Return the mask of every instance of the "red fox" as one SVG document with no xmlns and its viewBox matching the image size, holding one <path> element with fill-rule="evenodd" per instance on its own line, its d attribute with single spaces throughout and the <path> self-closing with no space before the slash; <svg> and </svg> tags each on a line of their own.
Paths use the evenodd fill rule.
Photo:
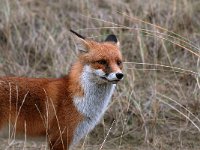
<svg viewBox="0 0 200 150">
<path fill-rule="evenodd" d="M 13 133 L 25 134 L 31 136 L 46 136 L 48 140 L 50 150 L 65 150 L 76 144 L 76 143 L 93 129 L 100 119 L 106 110 L 114 89 L 117 82 L 123 79 L 122 66 L 122 57 L 119 46 L 119 42 L 115 35 L 109 35 L 104 42 L 97 42 L 86 38 L 71 30 L 70 31 L 75 34 L 75 41 L 77 41 L 77 45 L 79 52 L 77 61 L 72 66 L 67 75 L 61 78 L 56 79 L 44 78 L 5 77 L 0 77 L 0 129 L 1 129 L 8 124 Z"/>
</svg>

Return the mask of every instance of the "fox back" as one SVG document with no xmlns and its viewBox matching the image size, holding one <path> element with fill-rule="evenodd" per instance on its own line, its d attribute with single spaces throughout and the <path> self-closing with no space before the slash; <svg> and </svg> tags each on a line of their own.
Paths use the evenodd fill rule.
<svg viewBox="0 0 200 150">
<path fill-rule="evenodd" d="M 0 131 L 4 126 L 8 125 L 11 131 L 9 136 L 13 138 L 15 134 L 26 134 L 32 136 L 45 136 L 48 138 L 50 150 L 58 150 L 67 149 L 78 142 L 82 138 L 91 131 L 100 120 L 106 110 L 116 85 L 123 78 L 122 67 L 122 57 L 119 48 L 119 43 L 115 35 L 109 35 L 104 42 L 98 42 L 87 39 L 75 32 L 71 30 L 75 35 L 76 46 L 79 51 L 78 59 L 72 66 L 68 73 L 65 77 L 56 79 L 36 78 L 8 77 L 0 77 Z"/>
</svg>

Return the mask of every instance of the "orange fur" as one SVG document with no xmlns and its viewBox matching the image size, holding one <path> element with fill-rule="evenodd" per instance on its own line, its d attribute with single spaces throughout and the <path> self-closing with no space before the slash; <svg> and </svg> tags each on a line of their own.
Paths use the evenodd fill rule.
<svg viewBox="0 0 200 150">
<path fill-rule="evenodd" d="M 86 40 L 85 45 L 90 52 L 81 54 L 80 54 L 79 58 L 75 64 L 72 67 L 68 75 L 62 78 L 55 79 L 37 78 L 9 77 L 0 77 L 0 128 L 9 123 L 11 123 L 15 130 L 16 128 L 16 133 L 20 133 L 24 134 L 26 132 L 27 135 L 34 136 L 47 136 L 49 140 L 49 144 L 51 149 L 56 150 L 67 149 L 72 141 L 73 137 L 74 131 L 80 121 L 81 122 L 84 118 L 84 116 L 78 112 L 73 102 L 73 96 L 83 96 L 84 92 L 81 86 L 80 82 L 80 78 L 83 68 L 85 64 L 90 64 L 94 68 L 101 68 L 107 72 L 113 70 L 111 71 L 115 71 L 123 66 L 118 67 L 114 62 L 122 58 L 121 54 L 116 45 L 111 42 L 106 42 L 100 43 L 92 41 Z M 109 60 L 110 70 L 95 62 L 97 60 L 103 58 Z"/>
</svg>

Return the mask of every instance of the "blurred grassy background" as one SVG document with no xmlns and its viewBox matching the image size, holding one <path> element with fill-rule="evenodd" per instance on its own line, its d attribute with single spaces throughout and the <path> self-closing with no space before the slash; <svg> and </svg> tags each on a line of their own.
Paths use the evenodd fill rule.
<svg viewBox="0 0 200 150">
<path fill-rule="evenodd" d="M 75 46 L 69 31 L 70 27 L 86 37 L 99 41 L 103 41 L 106 36 L 111 33 L 116 34 L 121 43 L 121 48 L 124 58 L 124 72 L 126 76 L 124 80 L 118 86 L 108 110 L 101 122 L 80 144 L 76 149 L 136 149 L 140 150 L 153 149 L 200 149 L 200 108 L 200 16 L 200 0 L 194 0 L 103 0 L 99 1 L 83 0 L 41 0 L 0 0 L 0 75 L 39 77 L 59 77 L 65 75 L 76 57 Z M 47 148 L 44 142 L 18 140 L 10 142 L 9 140 L 0 138 L 0 149 L 45 149 Z"/>
</svg>

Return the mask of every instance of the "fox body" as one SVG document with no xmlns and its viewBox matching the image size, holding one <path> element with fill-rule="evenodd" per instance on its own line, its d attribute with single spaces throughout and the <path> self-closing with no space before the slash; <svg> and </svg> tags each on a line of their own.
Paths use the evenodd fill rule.
<svg viewBox="0 0 200 150">
<path fill-rule="evenodd" d="M 73 31 L 72 32 L 76 35 L 75 40 L 80 51 L 77 61 L 72 66 L 68 74 L 64 77 L 56 79 L 36 78 L 10 77 L 0 77 L 0 131 L 5 125 L 9 125 L 11 133 L 11 138 L 15 132 L 32 136 L 46 136 L 48 140 L 50 149 L 57 150 L 69 149 L 69 147 L 75 144 L 93 129 L 104 113 L 112 96 L 116 83 L 123 78 L 122 69 L 122 57 L 119 48 L 119 43 L 114 35 L 109 35 L 104 42 L 96 42 L 85 38 Z"/>
</svg>

